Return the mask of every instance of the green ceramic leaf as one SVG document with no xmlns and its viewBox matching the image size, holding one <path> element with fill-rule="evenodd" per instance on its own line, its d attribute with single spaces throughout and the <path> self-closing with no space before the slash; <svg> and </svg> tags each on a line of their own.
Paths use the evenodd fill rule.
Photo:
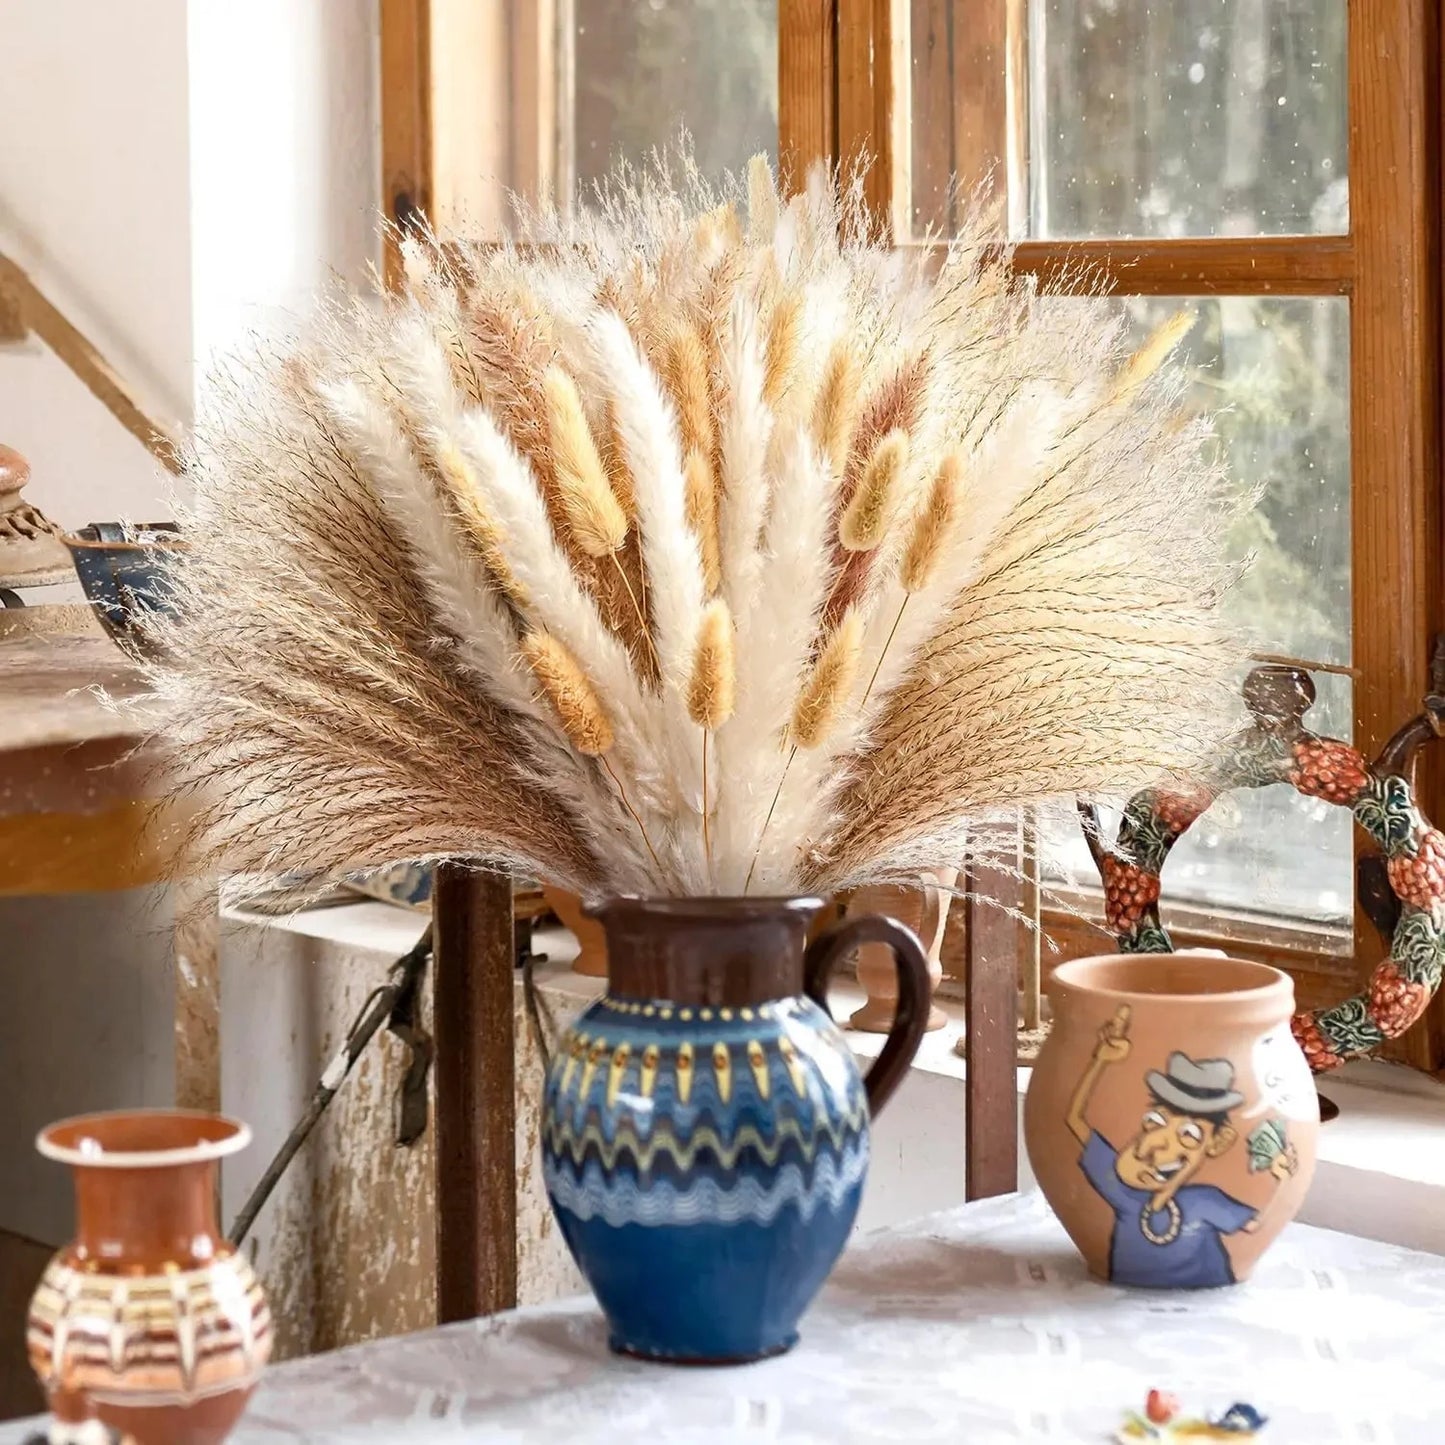
<svg viewBox="0 0 1445 1445">
<path fill-rule="evenodd" d="M 1251 1172 L 1263 1172 L 1269 1168 L 1277 1156 L 1283 1152 L 1288 1145 L 1284 1123 L 1278 1120 L 1267 1120 L 1259 1125 L 1248 1137 L 1249 1167 Z"/>
<path fill-rule="evenodd" d="M 1384 1041 L 1383 1032 L 1369 1014 L 1364 1002 L 1356 996 L 1326 1011 L 1318 1019 L 1320 1030 L 1332 1052 L 1341 1055 L 1369 1051 Z"/>
<path fill-rule="evenodd" d="M 1440 981 L 1445 960 L 1445 933 L 1429 913 L 1407 908 L 1402 915 L 1392 940 L 1391 954 L 1402 976 L 1409 982 L 1420 984 L 1433 991 Z"/>
<path fill-rule="evenodd" d="M 1409 785 L 1405 779 L 1394 775 L 1384 778 L 1372 777 L 1352 809 L 1356 820 L 1372 837 L 1389 857 L 1412 851 L 1416 836 L 1423 828 L 1423 821 L 1413 804 Z"/>
</svg>

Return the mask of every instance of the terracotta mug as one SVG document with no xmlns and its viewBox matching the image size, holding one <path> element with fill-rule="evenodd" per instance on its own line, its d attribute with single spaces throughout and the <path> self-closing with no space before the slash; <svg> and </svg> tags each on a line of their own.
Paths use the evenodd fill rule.
<svg viewBox="0 0 1445 1445">
<path fill-rule="evenodd" d="M 235 1427 L 269 1354 L 272 1336 L 269 1310 L 248 1261 L 224 1239 L 217 1224 L 216 1162 L 250 1142 L 246 1125 L 218 1115 L 177 1109 L 92 1114 L 55 1123 L 38 1135 L 39 1152 L 72 1167 L 78 1216 L 76 1237 L 49 1264 L 32 1300 L 27 1329 L 28 1356 L 59 1423 L 98 1421 L 141 1445 L 218 1445 Z"/>
<path fill-rule="evenodd" d="M 1309 1067 L 1290 1030 L 1294 988 L 1288 976 L 1263 964 L 1180 952 L 1172 955 L 1116 955 L 1079 960 L 1056 968 L 1048 985 L 1055 1023 L 1033 1072 L 1023 1115 L 1028 1156 L 1045 1196 L 1096 1276 L 1125 1286 L 1202 1289 L 1246 1280 L 1262 1252 L 1300 1208 L 1315 1166 L 1319 1106 Z"/>
</svg>

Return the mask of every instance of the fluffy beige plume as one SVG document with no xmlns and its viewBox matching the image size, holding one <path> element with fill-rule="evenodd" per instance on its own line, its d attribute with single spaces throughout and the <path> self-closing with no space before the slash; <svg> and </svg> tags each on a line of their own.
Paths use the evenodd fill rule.
<svg viewBox="0 0 1445 1445">
<path fill-rule="evenodd" d="M 618 176 L 588 206 L 528 214 L 501 245 L 427 235 L 409 240 L 403 289 L 327 305 L 301 334 L 231 364 L 208 391 L 194 447 L 175 617 L 157 619 L 155 681 L 175 791 L 200 800 L 188 836 L 194 857 L 247 874 L 473 856 L 594 894 L 792 893 L 902 877 L 961 856 L 972 820 L 1060 795 L 1119 795 L 1199 759 L 1234 723 L 1223 703 L 1242 652 L 1220 620 L 1233 494 L 1202 424 L 1177 421 L 1187 380 L 1167 359 L 1186 322 L 1174 321 L 1129 357 L 1112 312 L 1017 280 L 982 211 L 966 213 L 941 259 L 888 248 L 872 232 L 860 183 L 838 184 L 824 167 L 784 197 L 763 157 L 720 192 L 688 160 Z"/>
<path fill-rule="evenodd" d="M 718 505 L 713 470 L 707 458 L 694 449 L 687 454 L 684 470 L 686 512 L 689 524 L 697 540 L 705 590 L 708 595 L 714 594 L 720 585 L 721 577 L 718 519 Z"/>
<path fill-rule="evenodd" d="M 726 602 L 715 597 L 706 607 L 700 629 L 687 694 L 688 713 L 694 722 L 705 729 L 716 730 L 732 716 L 735 704 L 735 661 L 733 624 Z"/>
<path fill-rule="evenodd" d="M 847 702 L 858 673 L 863 633 L 862 618 L 855 609 L 850 609 L 825 642 L 799 692 L 792 716 L 790 736 L 796 746 L 806 749 L 816 748 L 826 739 Z"/>
<path fill-rule="evenodd" d="M 586 554 L 597 559 L 615 554 L 626 543 L 628 520 L 613 491 L 572 380 L 561 368 L 551 367 L 543 378 L 551 453 L 560 503 L 573 539 Z"/>
<path fill-rule="evenodd" d="M 469 463 L 454 442 L 446 440 L 437 448 L 435 458 L 439 476 L 445 490 L 448 507 L 463 535 L 485 567 L 493 585 L 518 613 L 525 613 L 530 602 L 525 589 L 511 569 L 498 523 L 486 507 L 483 490 Z"/>
<path fill-rule="evenodd" d="M 877 548 L 887 534 L 896 514 L 903 475 L 909 460 L 909 437 L 905 431 L 895 429 L 880 439 L 867 459 L 858 486 L 840 518 L 838 532 L 840 544 L 849 552 L 866 552 Z"/>
<path fill-rule="evenodd" d="M 707 353 L 695 329 L 688 324 L 678 324 L 672 328 L 664 346 L 664 375 L 678 411 L 683 453 L 694 452 L 705 458 L 711 458 L 716 445 L 709 385 Z"/>
<path fill-rule="evenodd" d="M 521 641 L 520 650 L 573 746 L 586 757 L 606 754 L 613 746 L 615 739 L 613 728 L 602 701 L 571 653 L 556 638 L 545 632 L 531 632 Z"/>
<path fill-rule="evenodd" d="M 751 245 L 764 246 L 770 243 L 777 225 L 780 207 L 771 165 L 766 155 L 759 153 L 750 158 L 747 168 L 747 198 L 748 220 L 747 240 Z"/>
<path fill-rule="evenodd" d="M 861 405 L 858 425 L 854 433 L 844 489 L 845 502 L 857 486 L 863 471 L 881 441 L 893 430 L 911 432 L 919 426 L 932 363 L 926 353 L 921 353 L 895 368 L 892 373 L 865 398 Z"/>
<path fill-rule="evenodd" d="M 859 358 L 850 345 L 840 339 L 829 354 L 814 409 L 812 430 L 815 441 L 835 476 L 841 478 L 846 466 L 853 433 L 858 421 L 860 376 Z"/>
<path fill-rule="evenodd" d="M 950 452 L 944 459 L 934 479 L 925 505 L 916 518 L 900 565 L 899 578 L 904 591 L 909 594 L 923 590 L 932 579 L 959 519 L 959 506 L 963 464 L 957 452 Z"/>
<path fill-rule="evenodd" d="M 764 396 L 769 405 L 776 408 L 787 390 L 797 366 L 803 315 L 803 297 L 797 291 L 787 290 L 781 295 L 770 313 L 765 352 Z"/>
<path fill-rule="evenodd" d="M 688 716 L 703 730 L 701 742 L 701 799 L 703 850 L 710 883 L 714 881 L 712 831 L 713 793 L 709 785 L 709 737 L 730 718 L 735 707 L 735 656 L 732 618 L 723 599 L 714 599 L 704 611 L 687 692 Z"/>
<path fill-rule="evenodd" d="M 618 428 L 615 404 L 609 397 L 605 405 L 605 421 L 601 455 L 608 484 L 625 517 L 630 520 L 636 517 L 636 501 L 635 488 Z"/>
<path fill-rule="evenodd" d="M 1197 314 L 1190 308 L 1182 308 L 1152 333 L 1120 370 L 1110 390 L 1110 402 L 1117 402 L 1133 396 L 1158 370 L 1194 326 Z"/>
</svg>

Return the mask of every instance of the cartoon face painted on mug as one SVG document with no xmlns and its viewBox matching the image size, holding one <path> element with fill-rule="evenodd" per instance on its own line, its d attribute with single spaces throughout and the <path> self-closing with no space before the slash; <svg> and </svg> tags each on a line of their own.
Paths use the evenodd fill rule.
<svg viewBox="0 0 1445 1445">
<path fill-rule="evenodd" d="M 1205 1115 L 1179 1111 L 1157 1098 L 1143 1116 L 1138 1133 L 1120 1149 L 1114 1167 L 1119 1180 L 1131 1188 L 1152 1192 L 1155 1210 L 1164 1209 L 1182 1187 L 1190 1183 L 1211 1160 L 1223 1154 L 1237 1141 L 1237 1132 L 1227 1120 L 1227 1115 Z"/>
</svg>

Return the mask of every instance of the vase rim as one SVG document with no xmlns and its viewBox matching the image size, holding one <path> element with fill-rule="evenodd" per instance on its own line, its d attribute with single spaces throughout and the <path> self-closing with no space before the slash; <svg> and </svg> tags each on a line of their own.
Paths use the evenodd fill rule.
<svg viewBox="0 0 1445 1445">
<path fill-rule="evenodd" d="M 239 1152 L 251 1142 L 253 1132 L 244 1121 L 225 1115 L 203 1110 L 157 1108 L 103 1111 L 68 1117 L 49 1124 L 36 1135 L 36 1149 L 44 1156 L 75 1167 L 123 1169 L 162 1168 L 207 1162 Z M 120 1147 L 106 1147 L 105 1134 L 119 1140 Z M 175 1132 L 176 1140 L 164 1140 L 167 1125 Z M 142 1141 L 149 1135 L 158 1139 L 154 1147 Z"/>
<path fill-rule="evenodd" d="M 1057 966 L 1049 980 L 1050 989 L 1072 990 L 1132 1003 L 1178 1003 L 1182 1004 L 1279 1002 L 1287 1009 L 1293 1004 L 1293 982 L 1287 974 L 1266 964 L 1212 953 L 1180 951 L 1167 954 L 1106 954 L 1077 959 Z M 1181 988 L 1130 986 L 1129 974 L 1137 974 L 1141 986 L 1151 973 L 1157 984 L 1169 970 L 1183 975 Z M 1218 976 L 1218 986 L 1198 986 L 1210 973 Z"/>
</svg>

